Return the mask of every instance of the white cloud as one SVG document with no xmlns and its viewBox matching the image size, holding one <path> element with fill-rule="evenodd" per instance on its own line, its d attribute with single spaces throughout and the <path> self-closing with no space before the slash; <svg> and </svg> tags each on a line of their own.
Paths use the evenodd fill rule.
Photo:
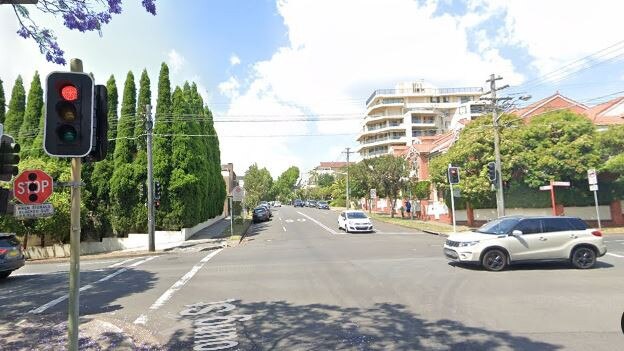
<svg viewBox="0 0 624 351">
<path fill-rule="evenodd" d="M 232 54 L 230 57 L 230 65 L 233 66 L 240 64 L 241 62 L 240 58 L 235 54 Z"/>
<path fill-rule="evenodd" d="M 240 85 L 238 81 L 235 77 L 231 76 L 227 81 L 221 82 L 218 86 L 220 92 L 225 96 L 226 96 L 230 98 L 234 98 L 238 96 L 239 95 L 239 91 Z"/>
<path fill-rule="evenodd" d="M 168 54 L 168 60 L 169 64 L 172 68 L 173 73 L 176 73 L 181 69 L 185 62 L 185 58 L 176 51 L 174 50 L 176 49 L 171 49 Z"/>
</svg>

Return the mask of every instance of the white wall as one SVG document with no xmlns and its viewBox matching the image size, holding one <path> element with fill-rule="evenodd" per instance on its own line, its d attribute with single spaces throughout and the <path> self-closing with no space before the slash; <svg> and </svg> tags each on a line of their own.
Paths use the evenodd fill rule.
<svg viewBox="0 0 624 351">
<path fill-rule="evenodd" d="M 596 216 L 595 207 L 564 207 L 564 215 L 578 217 L 584 220 L 596 220 Z M 535 216 L 552 215 L 552 208 L 514 208 L 505 210 L 505 215 L 520 215 Z M 497 218 L 496 209 L 475 209 L 473 211 L 475 221 L 486 221 Z M 608 206 L 599 206 L 600 220 L 611 220 L 610 207 Z M 467 210 L 456 210 L 456 221 L 467 221 Z"/>
</svg>

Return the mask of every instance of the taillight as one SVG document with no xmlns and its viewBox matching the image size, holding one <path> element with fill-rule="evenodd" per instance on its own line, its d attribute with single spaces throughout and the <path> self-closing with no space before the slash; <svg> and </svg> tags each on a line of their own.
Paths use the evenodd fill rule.
<svg viewBox="0 0 624 351">
<path fill-rule="evenodd" d="M 0 256 L 1 256 L 8 252 L 8 249 L 0 248 Z"/>
<path fill-rule="evenodd" d="M 602 237 L 602 232 L 598 230 L 595 230 L 591 232 L 591 234 L 598 237 Z"/>
</svg>

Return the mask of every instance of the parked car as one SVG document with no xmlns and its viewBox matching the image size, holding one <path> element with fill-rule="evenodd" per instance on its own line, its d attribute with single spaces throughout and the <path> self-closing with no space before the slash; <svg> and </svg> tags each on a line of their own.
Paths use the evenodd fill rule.
<svg viewBox="0 0 624 351">
<path fill-rule="evenodd" d="M 308 203 L 308 207 L 316 207 L 316 201 L 314 200 L 309 200 Z"/>
<path fill-rule="evenodd" d="M 299 199 L 295 199 L 293 203 L 294 207 L 304 207 L 305 205 L 303 201 Z"/>
<path fill-rule="evenodd" d="M 280 201 L 275 201 L 273 205 L 275 207 L 281 207 L 282 205 Z"/>
<path fill-rule="evenodd" d="M 254 207 L 252 220 L 255 224 L 256 223 L 264 221 L 269 221 L 270 217 L 269 212 L 265 206 L 259 206 L 255 208 Z"/>
<path fill-rule="evenodd" d="M 372 222 L 368 216 L 362 211 L 352 210 L 348 210 L 340 213 L 338 217 L 338 227 L 348 233 L 351 232 L 373 232 L 374 230 Z"/>
<path fill-rule="evenodd" d="M 271 217 L 273 216 L 272 212 L 271 207 L 266 201 L 263 201 L 258 205 L 264 207 L 267 211 L 269 215 L 269 217 Z"/>
<path fill-rule="evenodd" d="M 606 254 L 607 248 L 603 241 L 602 233 L 598 230 L 590 229 L 584 221 L 576 217 L 548 216 L 531 217 L 527 216 L 509 216 L 490 221 L 477 230 L 471 232 L 452 234 L 447 239 L 443 250 L 446 257 L 451 260 L 463 263 L 477 263 L 487 270 L 492 271 L 500 271 L 504 269 L 510 264 L 526 261 L 547 261 L 558 260 L 570 262 L 572 266 L 581 269 L 587 269 L 595 266 L 597 258 Z"/>
<path fill-rule="evenodd" d="M 318 201 L 316 207 L 319 209 L 325 209 L 329 210 L 330 209 L 329 204 L 325 201 Z"/>
<path fill-rule="evenodd" d="M 21 244 L 13 234 L 0 234 L 0 279 L 6 278 L 14 271 L 25 265 L 25 257 L 22 250 Z"/>
</svg>

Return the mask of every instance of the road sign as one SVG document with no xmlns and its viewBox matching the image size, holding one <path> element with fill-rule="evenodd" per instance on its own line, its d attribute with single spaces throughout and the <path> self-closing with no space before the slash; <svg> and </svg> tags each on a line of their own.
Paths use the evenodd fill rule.
<svg viewBox="0 0 624 351">
<path fill-rule="evenodd" d="M 553 188 L 549 185 L 545 186 L 540 186 L 539 190 L 540 189 L 541 190 L 550 190 Z"/>
<path fill-rule="evenodd" d="M 242 187 L 238 186 L 237 186 L 235 187 L 234 187 L 231 193 L 234 202 L 235 201 L 239 202 L 243 201 L 244 197 L 244 190 Z"/>
<path fill-rule="evenodd" d="M 13 186 L 14 194 L 15 198 L 24 204 L 40 204 L 47 200 L 51 195 L 53 191 L 53 178 L 41 170 L 26 170 L 21 173 L 15 178 Z"/>
<path fill-rule="evenodd" d="M 34 218 L 49 217 L 54 214 L 54 209 L 52 203 L 46 203 L 42 204 L 26 204 L 28 205 L 20 204 L 15 205 L 14 213 L 16 218 L 25 219 Z"/>
<path fill-rule="evenodd" d="M 596 170 L 594 169 L 590 169 L 587 171 L 588 175 L 588 181 L 590 185 L 594 185 L 597 184 L 597 177 Z"/>
<path fill-rule="evenodd" d="M 590 184 L 589 188 L 591 192 L 592 191 L 598 191 L 598 185 L 596 184 Z"/>
<path fill-rule="evenodd" d="M 453 197 L 458 198 L 462 197 L 461 196 L 461 193 L 459 188 L 453 188 Z"/>
<path fill-rule="evenodd" d="M 564 181 L 555 181 L 551 183 L 553 184 L 551 185 L 558 186 L 570 186 L 570 182 Z"/>
<path fill-rule="evenodd" d="M 370 198 L 377 198 L 376 189 L 370 189 Z"/>
</svg>

